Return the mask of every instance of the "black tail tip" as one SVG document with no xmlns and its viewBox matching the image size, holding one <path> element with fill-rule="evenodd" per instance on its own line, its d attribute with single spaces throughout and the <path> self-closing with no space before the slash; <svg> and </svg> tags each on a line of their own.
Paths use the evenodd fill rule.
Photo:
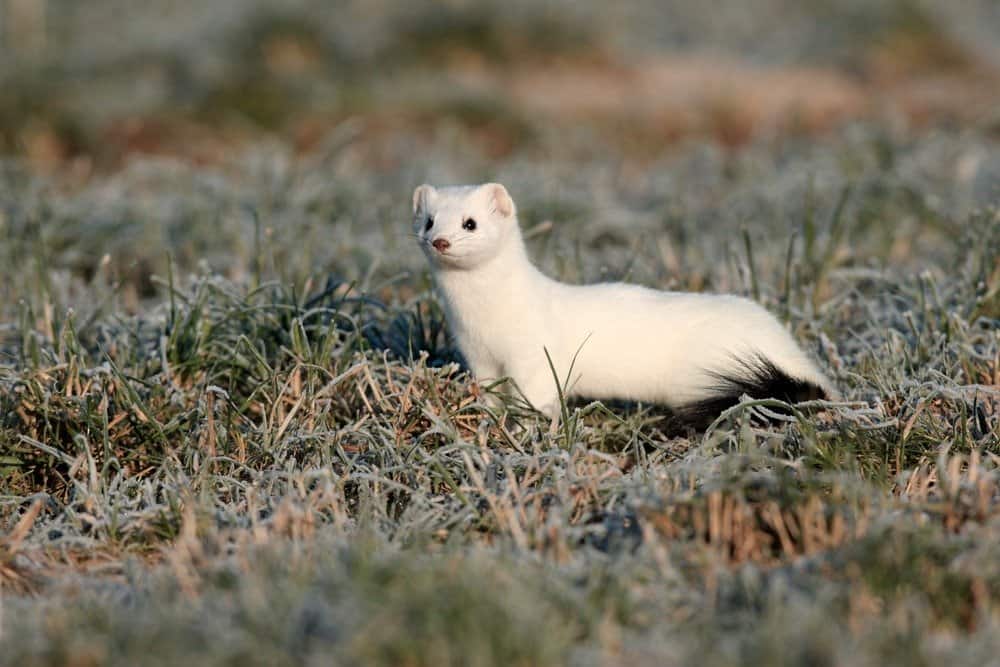
<svg viewBox="0 0 1000 667">
<path fill-rule="evenodd" d="M 722 373 L 714 372 L 709 373 L 717 381 L 710 387 L 708 397 L 682 406 L 675 411 L 681 419 L 691 425 L 702 428 L 707 427 L 725 410 L 739 403 L 744 394 L 753 399 L 772 398 L 791 403 L 832 398 L 824 388 L 806 380 L 792 377 L 778 367 L 770 360 L 758 354 L 748 359 L 738 359 L 736 371 Z"/>
</svg>

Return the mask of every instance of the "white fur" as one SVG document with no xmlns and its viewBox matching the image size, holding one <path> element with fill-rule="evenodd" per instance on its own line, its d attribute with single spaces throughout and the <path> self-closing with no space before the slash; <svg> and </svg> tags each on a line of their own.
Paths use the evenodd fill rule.
<svg viewBox="0 0 1000 667">
<path fill-rule="evenodd" d="M 441 188 L 423 185 L 415 189 L 413 228 L 433 268 L 451 330 L 475 377 L 481 381 L 509 376 L 529 403 L 551 416 L 558 410 L 558 391 L 544 351 L 550 355 L 561 383 L 565 382 L 572 364 L 567 393 L 598 399 L 617 398 L 665 404 L 675 408 L 711 396 L 716 372 L 740 375 L 739 360 L 758 352 L 792 378 L 809 381 L 835 396 L 832 386 L 776 319 L 756 303 L 736 296 L 665 292 L 619 282 L 582 286 L 560 283 L 542 274 L 529 260 L 518 225 L 514 203 L 502 184 Z M 447 239 L 451 246 L 442 252 L 431 245 L 435 239 Z M 461 225 L 470 218 L 476 220 L 476 230 L 467 232 Z M 434 225 L 425 230 L 430 215 Z"/>
</svg>

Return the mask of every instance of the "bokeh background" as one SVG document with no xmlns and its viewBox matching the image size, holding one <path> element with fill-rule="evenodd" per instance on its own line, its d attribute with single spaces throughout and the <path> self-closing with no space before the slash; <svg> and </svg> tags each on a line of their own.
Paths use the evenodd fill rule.
<svg viewBox="0 0 1000 667">
<path fill-rule="evenodd" d="M 81 170 L 114 168 L 136 153 L 176 155 L 207 162 L 220 161 L 235 146 L 270 135 L 289 141 L 297 151 L 311 151 L 346 119 L 356 119 L 372 159 L 398 160 L 452 132 L 461 132 L 471 149 L 495 158 L 529 150 L 585 149 L 647 159 L 690 137 L 699 137 L 733 149 L 774 133 L 824 133 L 856 119 L 876 118 L 909 127 L 997 123 L 1000 9 L 992 0 L 879 0 L 783 0 L 695 2 L 506 2 L 241 1 L 156 0 L 142 4 L 111 0 L 4 0 L 0 8 L 0 149 L 43 169 L 72 163 Z M 392 151 L 394 136 L 408 135 L 414 145 Z"/>
<path fill-rule="evenodd" d="M 71 301 L 69 284 L 89 285 L 100 274 L 119 285 L 113 305 L 136 313 L 140 301 L 157 295 L 153 276 L 164 277 L 171 256 L 182 274 L 207 269 L 238 279 L 260 264 L 260 241 L 266 240 L 274 276 L 293 282 L 316 276 L 386 281 L 400 269 L 418 269 L 420 260 L 405 235 L 409 194 L 415 184 L 503 180 L 516 196 L 526 226 L 540 225 L 546 267 L 569 279 L 600 279 L 609 266 L 662 286 L 740 290 L 742 282 L 705 268 L 728 260 L 728 244 L 750 220 L 758 244 L 778 256 L 810 209 L 830 210 L 849 184 L 855 191 L 846 203 L 851 222 L 836 261 L 926 268 L 943 240 L 961 232 L 967 213 L 996 201 L 1000 178 L 1000 6 L 990 0 L 839 0 L 735 2 L 378 2 L 126 1 L 3 0 L 0 7 L 0 139 L 7 203 L 0 225 L 13 274 L 28 277 L 41 265 L 65 273 L 48 292 L 63 291 L 63 308 Z M 601 251 L 601 262 L 558 261 L 575 238 Z M 1 308 L 12 319 L 18 292 L 8 283 Z M 638 243 L 645 233 L 669 243 Z"/>
</svg>

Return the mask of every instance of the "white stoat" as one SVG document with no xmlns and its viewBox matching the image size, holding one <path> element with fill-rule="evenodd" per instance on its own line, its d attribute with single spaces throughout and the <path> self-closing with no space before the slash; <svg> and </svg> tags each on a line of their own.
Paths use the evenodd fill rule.
<svg viewBox="0 0 1000 667">
<path fill-rule="evenodd" d="M 667 292 L 617 282 L 582 286 L 561 283 L 547 277 L 529 261 L 519 228 L 514 202 L 503 185 L 490 183 L 484 185 L 437 188 L 421 184 L 413 193 L 413 228 L 430 263 L 443 300 L 447 321 L 472 372 L 479 381 L 509 377 L 532 406 L 551 416 L 559 410 L 557 383 L 546 357 L 546 351 L 567 394 L 599 399 L 615 398 L 665 404 L 681 415 L 704 421 L 746 395 L 794 400 L 837 396 L 834 388 L 776 319 L 757 303 L 736 296 Z"/>
</svg>

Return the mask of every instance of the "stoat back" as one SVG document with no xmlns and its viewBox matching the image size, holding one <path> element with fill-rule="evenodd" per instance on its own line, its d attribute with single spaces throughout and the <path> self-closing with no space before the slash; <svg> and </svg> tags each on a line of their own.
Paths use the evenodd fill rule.
<svg viewBox="0 0 1000 667">
<path fill-rule="evenodd" d="M 758 304 L 741 297 L 665 292 L 624 284 L 602 284 L 582 288 L 565 286 L 565 298 L 558 300 L 556 322 L 569 324 L 560 329 L 564 350 L 571 350 L 576 357 L 563 364 L 574 363 L 575 392 L 593 398 L 621 398 L 667 404 L 677 412 L 699 420 L 737 402 L 744 393 L 756 398 L 773 397 L 792 402 L 836 396 L 832 386 L 779 322 Z"/>
</svg>

